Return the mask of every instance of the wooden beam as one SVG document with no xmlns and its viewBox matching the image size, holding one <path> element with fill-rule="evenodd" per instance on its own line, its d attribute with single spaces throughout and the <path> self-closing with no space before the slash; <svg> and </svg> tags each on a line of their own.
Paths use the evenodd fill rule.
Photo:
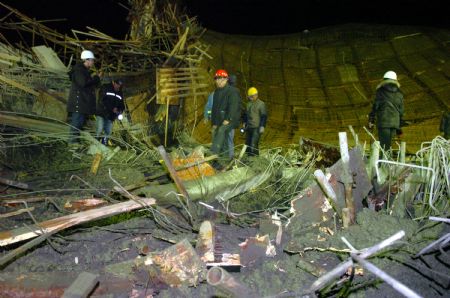
<svg viewBox="0 0 450 298">
<path fill-rule="evenodd" d="M 4 76 L 0 74 L 0 81 L 2 81 L 12 86 L 22 90 L 35 96 L 39 96 L 40 94 L 40 93 L 29 87 L 21 84 Z"/>
<path fill-rule="evenodd" d="M 87 298 L 99 282 L 99 275 L 86 272 L 82 272 L 66 291 L 64 291 L 62 298 Z"/>
<path fill-rule="evenodd" d="M 71 227 L 83 223 L 104 218 L 138 209 L 139 209 L 145 206 L 156 204 L 156 200 L 152 198 L 143 198 L 138 201 L 128 201 L 112 205 L 73 214 L 45 221 L 36 225 L 33 225 L 8 231 L 0 232 L 0 246 L 4 246 L 21 241 L 33 238 L 43 234 L 44 233 L 50 233 Z"/>
</svg>

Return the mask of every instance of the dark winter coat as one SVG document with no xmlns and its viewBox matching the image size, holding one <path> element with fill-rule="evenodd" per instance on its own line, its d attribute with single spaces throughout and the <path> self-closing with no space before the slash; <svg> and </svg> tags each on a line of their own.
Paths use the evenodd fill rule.
<svg viewBox="0 0 450 298">
<path fill-rule="evenodd" d="M 400 89 L 400 84 L 395 80 L 385 79 L 377 87 L 375 98 L 369 117 L 369 121 L 372 123 L 376 123 L 378 128 L 389 128 L 400 129 L 402 118 L 404 113 L 403 94 Z"/>
<path fill-rule="evenodd" d="M 444 113 L 441 119 L 440 127 L 440 131 L 443 132 L 444 136 L 444 138 L 449 139 L 450 139 L 450 112 L 445 112 L 447 113 Z"/>
<path fill-rule="evenodd" d="M 255 99 L 257 100 L 252 100 L 248 102 L 246 111 L 244 115 L 244 122 L 247 128 L 254 128 L 265 127 L 267 119 L 267 111 L 265 103 L 259 99 Z"/>
<path fill-rule="evenodd" d="M 232 128 L 236 128 L 240 125 L 241 111 L 241 100 L 239 90 L 235 87 L 226 84 L 224 88 L 218 88 L 214 91 L 213 104 L 211 113 L 211 117 L 212 125 L 216 126 L 220 126 L 224 120 L 229 121 Z"/>
<path fill-rule="evenodd" d="M 123 95 L 122 91 L 115 91 L 113 84 L 111 83 L 102 85 L 99 95 L 99 98 L 97 102 L 97 106 L 96 115 L 100 116 L 113 121 L 117 118 L 118 114 L 120 114 L 124 111 L 125 107 L 124 102 Z M 113 111 L 114 107 L 118 109 L 118 113 L 114 113 Z"/>
<path fill-rule="evenodd" d="M 95 90 L 96 86 L 100 83 L 100 79 L 97 75 L 92 77 L 89 71 L 81 61 L 75 65 L 69 72 L 69 77 L 72 83 L 69 95 L 67 106 L 67 112 L 76 112 L 89 115 L 94 115 L 96 108 L 96 101 Z"/>
</svg>

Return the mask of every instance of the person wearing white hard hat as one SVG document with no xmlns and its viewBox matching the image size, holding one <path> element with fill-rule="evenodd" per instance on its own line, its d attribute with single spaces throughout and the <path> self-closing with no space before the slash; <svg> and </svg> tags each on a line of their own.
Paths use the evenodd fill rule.
<svg viewBox="0 0 450 298">
<path fill-rule="evenodd" d="M 376 124 L 378 132 L 378 136 L 381 147 L 385 150 L 391 149 L 392 140 L 396 135 L 401 136 L 402 132 L 401 127 L 403 123 L 402 119 L 404 112 L 404 103 L 403 105 L 404 95 L 400 89 L 400 85 L 397 78 L 397 74 L 393 71 L 387 71 L 384 75 L 382 80 L 376 89 L 375 99 L 369 117 L 369 128 L 373 128 Z"/>
<path fill-rule="evenodd" d="M 88 50 L 83 50 L 80 56 L 81 60 L 69 71 L 69 75 L 71 82 L 71 87 L 67 104 L 67 111 L 70 116 L 70 134 L 68 142 L 72 144 L 78 142 L 79 133 L 88 117 L 96 112 L 96 102 L 95 89 L 100 83 L 101 72 L 99 75 L 91 75 L 90 69 L 94 66 L 94 60 L 95 58 L 93 52 Z"/>
</svg>

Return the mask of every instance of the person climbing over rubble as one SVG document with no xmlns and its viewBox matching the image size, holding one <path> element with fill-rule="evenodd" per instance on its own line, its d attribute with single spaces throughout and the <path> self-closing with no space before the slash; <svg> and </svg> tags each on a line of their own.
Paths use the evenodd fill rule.
<svg viewBox="0 0 450 298">
<path fill-rule="evenodd" d="M 204 113 L 204 119 L 205 123 L 207 123 L 212 120 L 211 119 L 214 91 L 208 95 L 207 103 L 205 104 Z M 234 136 L 235 132 L 233 128 L 229 133 L 228 138 L 228 154 L 230 159 L 233 159 L 234 155 Z M 230 85 L 234 87 L 236 87 L 237 77 L 233 74 L 229 74 L 228 83 Z"/>
<path fill-rule="evenodd" d="M 79 142 L 79 135 L 86 120 L 89 116 L 95 114 L 96 106 L 95 88 L 99 85 L 102 75 L 101 71 L 98 75 L 92 75 L 90 71 L 94 64 L 94 60 L 95 58 L 93 52 L 85 49 L 81 54 L 81 61 L 74 66 L 69 72 L 69 77 L 71 81 L 71 87 L 67 104 L 67 111 L 69 114 L 71 127 L 70 128 L 69 144 L 74 144 Z"/>
<path fill-rule="evenodd" d="M 258 90 L 254 87 L 249 88 L 247 93 L 249 101 L 246 108 L 243 118 L 244 125 L 243 129 L 246 133 L 246 137 L 247 153 L 251 156 L 259 155 L 259 142 L 261 134 L 264 132 L 267 120 L 267 111 L 265 103 L 259 99 Z"/>
<path fill-rule="evenodd" d="M 122 89 L 123 85 L 123 81 L 120 79 L 113 79 L 110 83 L 102 85 L 97 103 L 96 116 L 96 137 L 103 143 L 101 144 L 107 145 L 112 131 L 113 122 L 117 119 L 121 120 L 122 114 L 125 108 Z M 105 133 L 102 135 L 103 131 Z"/>
<path fill-rule="evenodd" d="M 401 137 L 402 133 L 402 118 L 404 113 L 403 94 L 400 89 L 400 85 L 397 79 L 397 74 L 393 71 L 387 71 L 384 75 L 382 80 L 376 89 L 375 99 L 369 117 L 369 128 L 372 129 L 376 123 L 380 145 L 385 150 L 390 150 L 392 141 L 396 134 Z"/>
<path fill-rule="evenodd" d="M 241 99 L 237 88 L 229 84 L 229 77 L 227 71 L 220 69 L 216 71 L 214 79 L 217 87 L 214 92 L 211 112 L 212 132 L 213 141 L 212 144 L 211 151 L 216 154 L 225 155 L 231 131 L 238 127 L 240 122 L 241 106 Z"/>
<path fill-rule="evenodd" d="M 440 131 L 443 135 L 444 138 L 448 140 L 450 139 L 450 110 L 447 110 L 447 111 L 443 113 L 440 124 Z"/>
</svg>

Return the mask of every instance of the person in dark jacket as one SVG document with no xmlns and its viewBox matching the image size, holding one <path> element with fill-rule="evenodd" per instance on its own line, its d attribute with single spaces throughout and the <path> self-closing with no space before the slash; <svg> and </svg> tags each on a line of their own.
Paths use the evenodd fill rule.
<svg viewBox="0 0 450 298">
<path fill-rule="evenodd" d="M 254 86 L 248 89 L 248 96 L 249 102 L 247 106 L 246 110 L 244 114 L 244 130 L 246 133 L 246 137 L 247 153 L 252 156 L 259 155 L 259 140 L 262 133 L 264 132 L 267 119 L 267 111 L 265 103 L 259 99 L 257 90 Z"/>
<path fill-rule="evenodd" d="M 212 120 L 211 119 L 212 107 L 213 105 L 214 91 L 208 95 L 207 103 L 205 104 L 204 113 L 204 119 L 205 123 L 207 123 Z M 232 129 L 229 134 L 227 143 L 228 145 L 228 154 L 230 159 L 233 159 L 234 155 L 234 129 Z M 234 87 L 236 87 L 237 79 L 236 75 L 233 74 L 229 74 L 228 83 L 230 85 Z"/>
<path fill-rule="evenodd" d="M 448 140 L 450 139 L 450 111 L 446 111 L 442 116 L 440 124 L 440 132 L 443 133 L 443 137 Z"/>
<path fill-rule="evenodd" d="M 113 121 L 119 117 L 123 112 L 125 108 L 123 95 L 122 90 L 123 82 L 119 79 L 114 79 L 111 83 L 102 85 L 97 103 L 96 118 L 96 137 L 105 145 L 107 144 L 112 131 Z M 104 132 L 104 135 L 101 134 Z"/>
<path fill-rule="evenodd" d="M 382 82 L 377 86 L 375 98 L 369 117 L 369 128 L 372 128 L 376 124 L 378 132 L 378 135 L 381 147 L 385 150 L 391 149 L 392 140 L 396 134 L 401 136 L 402 132 L 401 128 L 402 118 L 404 113 L 403 94 L 400 88 L 396 73 L 392 71 L 389 71 L 384 74 Z"/>
<path fill-rule="evenodd" d="M 241 108 L 241 100 L 238 89 L 228 83 L 229 76 L 225 70 L 220 69 L 215 74 L 215 79 L 216 87 L 213 97 L 213 103 L 211 113 L 211 117 L 213 136 L 213 141 L 211 151 L 216 154 L 225 155 L 225 152 L 228 147 L 228 139 L 231 131 L 238 127 L 240 122 Z"/>
<path fill-rule="evenodd" d="M 72 83 L 67 104 L 67 110 L 71 118 L 70 125 L 71 123 L 70 132 L 69 143 L 74 143 L 78 141 L 79 133 L 83 126 L 86 119 L 91 115 L 95 115 L 96 105 L 95 87 L 99 86 L 101 74 L 92 76 L 89 70 L 93 67 L 95 58 L 93 52 L 86 50 L 81 53 L 81 62 L 77 63 L 69 72 L 69 76 Z"/>
</svg>

